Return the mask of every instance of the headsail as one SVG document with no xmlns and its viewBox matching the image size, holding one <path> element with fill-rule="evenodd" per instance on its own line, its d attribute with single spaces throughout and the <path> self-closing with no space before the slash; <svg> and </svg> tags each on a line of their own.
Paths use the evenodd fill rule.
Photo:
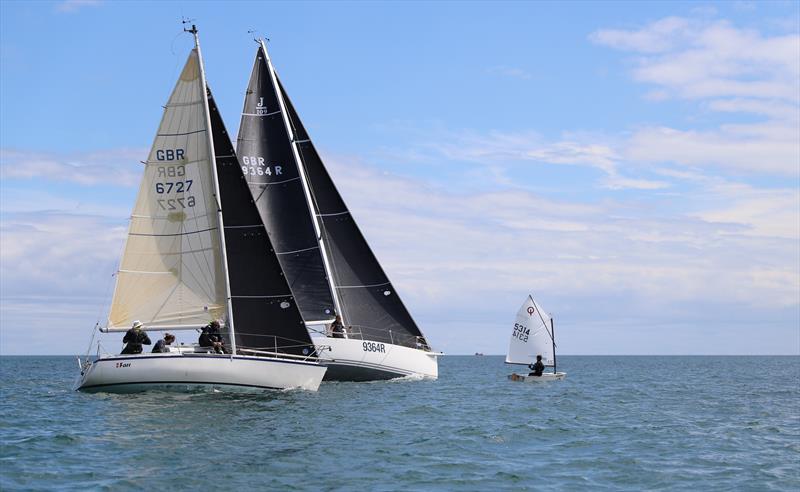
<svg viewBox="0 0 800 492">
<path fill-rule="evenodd" d="M 366 339 L 417 348 L 418 342 L 427 345 L 421 332 L 376 258 L 339 193 L 285 91 L 279 81 L 281 93 L 284 99 L 306 173 L 314 204 L 314 209 L 321 221 L 323 238 L 339 303 L 345 323 L 361 334 Z"/>
<path fill-rule="evenodd" d="M 237 152 L 240 157 L 242 169 L 249 184 L 258 209 L 300 309 L 306 321 L 331 320 L 334 315 L 335 305 L 326 274 L 318 239 L 289 137 L 267 62 L 266 55 L 259 46 L 247 91 L 237 143 Z"/>
<path fill-rule="evenodd" d="M 298 355 L 307 355 L 312 351 L 313 344 L 283 273 L 261 218 L 253 202 L 248 186 L 219 112 L 209 89 L 209 102 L 210 118 L 215 151 L 224 226 L 232 309 L 236 328 L 235 335 L 237 348 L 276 351 Z"/>
<path fill-rule="evenodd" d="M 536 356 L 541 355 L 544 366 L 551 366 L 555 365 L 554 342 L 550 315 L 542 309 L 536 301 L 529 295 L 519 310 L 512 330 L 506 359 L 506 363 L 517 364 L 531 364 L 536 361 Z"/>
<path fill-rule="evenodd" d="M 131 219 L 123 256 L 120 264 L 107 327 L 111 329 L 129 328 L 133 320 L 140 320 L 148 326 L 205 325 L 210 319 L 223 317 L 226 309 L 225 281 L 222 266 L 217 214 L 204 108 L 205 90 L 201 84 L 198 54 L 196 49 L 191 52 L 165 108 L 160 126 L 149 155 Z"/>
</svg>

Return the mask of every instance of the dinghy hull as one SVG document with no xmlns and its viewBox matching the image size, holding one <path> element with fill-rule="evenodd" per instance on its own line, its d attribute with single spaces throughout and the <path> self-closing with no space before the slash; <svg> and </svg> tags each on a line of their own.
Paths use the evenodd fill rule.
<svg viewBox="0 0 800 492">
<path fill-rule="evenodd" d="M 325 338 L 313 338 L 318 349 L 320 363 L 329 367 L 324 379 L 330 381 L 359 381 L 382 380 L 404 377 L 415 377 L 431 379 L 438 379 L 438 356 L 442 354 L 388 343 L 357 339 Z"/>
<path fill-rule="evenodd" d="M 562 372 L 558 372 L 556 373 L 543 373 L 542 376 L 535 376 L 521 375 L 514 373 L 508 376 L 509 381 L 526 382 L 544 382 L 564 379 L 566 377 L 566 373 Z"/>
<path fill-rule="evenodd" d="M 75 389 L 88 392 L 132 393 L 154 389 L 180 392 L 201 389 L 209 389 L 225 391 L 254 391 L 291 389 L 297 388 L 316 392 L 327 368 L 315 362 L 263 357 L 216 354 L 165 354 L 118 355 L 103 357 L 92 362 L 82 370 Z"/>
</svg>

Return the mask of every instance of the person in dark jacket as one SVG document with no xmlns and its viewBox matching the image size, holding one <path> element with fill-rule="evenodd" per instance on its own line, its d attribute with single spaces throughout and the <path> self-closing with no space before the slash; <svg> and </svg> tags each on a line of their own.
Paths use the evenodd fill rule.
<svg viewBox="0 0 800 492">
<path fill-rule="evenodd" d="M 169 345 L 175 341 L 175 336 L 169 333 L 165 333 L 164 337 L 158 340 L 154 346 L 152 353 L 169 353 Z"/>
<path fill-rule="evenodd" d="M 329 331 L 331 338 L 345 338 L 344 333 L 345 333 L 345 329 L 343 325 L 341 320 L 341 316 L 337 314 L 334 321 L 330 324 Z"/>
<path fill-rule="evenodd" d="M 542 362 L 542 356 L 537 354 L 537 361 L 533 364 L 528 367 L 533 371 L 529 373 L 529 376 L 534 376 L 541 377 L 545 368 L 544 364 Z"/>
<path fill-rule="evenodd" d="M 151 341 L 146 333 L 143 329 L 143 324 L 137 320 L 133 322 L 132 328 L 127 331 L 122 342 L 126 344 L 121 353 L 122 354 L 140 354 L 143 350 L 142 345 L 150 345 Z"/>
<path fill-rule="evenodd" d="M 208 347 L 213 348 L 216 353 L 226 353 L 226 349 L 224 345 L 224 341 L 220 332 L 220 323 L 216 319 L 203 328 L 198 341 L 200 347 Z"/>
</svg>

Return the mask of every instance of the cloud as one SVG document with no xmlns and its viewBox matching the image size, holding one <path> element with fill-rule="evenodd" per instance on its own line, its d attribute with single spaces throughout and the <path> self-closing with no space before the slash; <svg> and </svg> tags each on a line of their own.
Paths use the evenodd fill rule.
<svg viewBox="0 0 800 492">
<path fill-rule="evenodd" d="M 55 4 L 55 11 L 62 13 L 72 13 L 84 8 L 89 7 L 96 7 L 100 6 L 104 4 L 104 0 L 64 0 Z"/>
<path fill-rule="evenodd" d="M 638 30 L 603 29 L 592 33 L 588 38 L 595 43 L 639 54 L 634 63 L 633 76 L 638 81 L 656 85 L 660 88 L 658 93 L 686 99 L 696 99 L 718 97 L 739 97 L 786 101 L 796 104 L 800 99 L 798 88 L 800 77 L 800 35 L 796 33 L 786 35 L 764 36 L 753 30 L 736 28 L 724 20 L 711 21 L 670 17 L 652 23 Z"/>
<path fill-rule="evenodd" d="M 133 187 L 137 185 L 144 167 L 139 161 L 148 154 L 146 149 L 118 149 L 61 155 L 57 154 L 7 148 L 1 148 L 0 153 L 0 176 L 4 180 L 42 180 L 58 182 L 69 182 L 87 186 L 106 184 L 125 187 Z"/>
</svg>

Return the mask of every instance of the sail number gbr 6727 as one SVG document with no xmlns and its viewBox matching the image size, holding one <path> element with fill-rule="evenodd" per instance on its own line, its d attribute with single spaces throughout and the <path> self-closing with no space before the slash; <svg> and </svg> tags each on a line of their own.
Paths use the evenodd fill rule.
<svg viewBox="0 0 800 492">
<path fill-rule="evenodd" d="M 185 165 L 177 165 L 173 166 L 159 166 L 157 169 L 157 180 L 154 184 L 154 190 L 157 196 L 156 200 L 161 210 L 177 210 L 195 206 L 196 200 L 193 195 L 186 195 L 191 191 L 193 183 L 193 179 L 185 179 L 186 175 Z M 182 154 L 182 150 L 178 149 Z"/>
<path fill-rule="evenodd" d="M 515 323 L 513 332 L 512 337 L 516 338 L 523 342 L 527 342 L 530 334 L 530 329 L 518 323 Z"/>
</svg>

